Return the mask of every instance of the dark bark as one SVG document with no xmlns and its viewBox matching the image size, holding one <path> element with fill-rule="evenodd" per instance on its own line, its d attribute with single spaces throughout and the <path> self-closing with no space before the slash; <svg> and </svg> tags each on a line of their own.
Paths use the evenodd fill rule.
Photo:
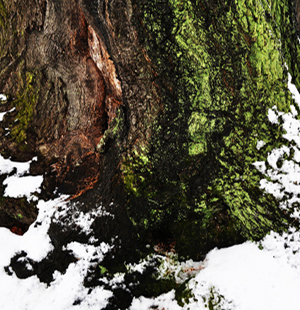
<svg viewBox="0 0 300 310">
<path fill-rule="evenodd" d="M 8 101 L 0 107 L 4 110 L 16 105 L 16 112 L 7 115 L 2 124 L 0 147 L 4 154 L 19 160 L 27 160 L 38 154 L 39 168 L 44 171 L 43 198 L 50 198 L 55 188 L 84 203 L 86 210 L 100 202 L 106 205 L 114 201 L 124 216 L 147 241 L 172 243 L 175 239 L 178 251 L 195 257 L 215 246 L 226 246 L 249 238 L 258 239 L 271 229 L 283 230 L 286 226 L 277 201 L 260 190 L 258 183 L 262 176 L 251 164 L 257 160 L 265 160 L 268 152 L 279 142 L 279 128 L 268 123 L 266 116 L 268 109 L 281 97 L 283 109 L 288 110 L 292 101 L 283 82 L 287 75 L 281 56 L 285 57 L 295 82 L 299 88 L 297 32 L 299 1 L 275 1 L 270 15 L 267 8 L 255 1 L 256 5 L 242 1 L 134 1 L 36 0 L 18 1 L 0 0 L 1 41 L 0 90 L 8 96 Z M 260 156 L 255 153 L 258 134 L 268 142 Z M 275 41 L 281 35 L 285 40 L 281 51 Z M 274 38 L 264 29 L 267 25 L 273 33 Z M 8 137 L 4 128 L 11 129 Z"/>
</svg>

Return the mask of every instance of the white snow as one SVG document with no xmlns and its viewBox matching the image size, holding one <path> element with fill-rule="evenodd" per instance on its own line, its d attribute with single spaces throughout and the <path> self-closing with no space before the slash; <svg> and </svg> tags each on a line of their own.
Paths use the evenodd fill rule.
<svg viewBox="0 0 300 310">
<path fill-rule="evenodd" d="M 270 122 L 274 124 L 278 124 L 278 114 L 275 112 L 278 112 L 277 109 L 276 105 L 275 107 L 274 105 L 273 109 L 269 109 L 268 112 L 268 118 Z"/>
<path fill-rule="evenodd" d="M 258 170 L 262 173 L 265 173 L 266 169 L 266 163 L 262 161 L 257 161 L 259 162 L 256 162 L 253 164 L 257 170 Z"/>
<path fill-rule="evenodd" d="M 36 192 L 40 193 L 40 187 L 43 181 L 43 176 L 39 175 L 37 176 L 22 176 L 24 177 L 14 176 L 8 177 L 4 180 L 3 185 L 7 185 L 4 196 L 7 197 L 12 197 L 16 198 L 25 196 L 29 199 L 32 198 L 32 193 Z"/>
<path fill-rule="evenodd" d="M 4 174 L 12 172 L 14 168 L 17 170 L 16 174 L 19 175 L 23 175 L 28 172 L 29 172 L 30 164 L 33 161 L 36 161 L 37 159 L 36 157 L 31 160 L 32 161 L 25 162 L 18 162 L 12 161 L 9 159 L 5 159 L 0 153 L 0 174 Z"/>
<path fill-rule="evenodd" d="M 257 141 L 257 147 L 256 145 L 257 150 L 260 150 L 266 143 L 264 141 L 260 140 L 261 141 Z"/>
<path fill-rule="evenodd" d="M 297 118 L 298 114 L 295 107 L 292 104 L 290 113 L 278 112 L 277 107 L 275 106 L 269 110 L 268 116 L 270 121 L 274 123 L 276 118 L 276 122 L 279 123 L 279 119 L 280 117 L 283 131 L 282 137 L 294 144 L 289 146 L 283 145 L 282 147 L 273 149 L 268 155 L 267 162 L 270 167 L 268 170 L 262 161 L 254 163 L 254 166 L 268 177 L 268 178 L 260 180 L 260 187 L 280 200 L 285 197 L 285 202 L 281 203 L 282 209 L 290 208 L 294 202 L 300 203 L 300 168 L 299 164 L 300 160 L 300 122 Z M 289 75 L 288 87 L 298 106 L 300 106 L 300 95 L 295 86 L 291 82 L 291 76 Z M 300 210 L 294 210 L 293 216 L 297 218 L 300 214 Z M 291 157 L 292 151 L 294 152 L 293 159 Z M 287 193 L 290 197 L 287 198 Z M 291 159 L 284 159 L 289 157 Z"/>
<path fill-rule="evenodd" d="M 129 310 L 147 310 L 152 306 L 161 309 L 170 310 L 174 309 L 197 310 L 208 309 L 208 300 L 213 290 L 216 302 L 218 299 L 222 308 L 215 309 L 242 310 L 252 310 L 256 309 L 265 310 L 280 310 L 284 309 L 295 310 L 299 310 L 300 268 L 299 252 L 300 246 L 300 239 L 298 236 L 297 245 L 293 250 L 297 250 L 296 259 L 292 259 L 295 254 L 290 251 L 285 251 L 284 246 L 285 240 L 275 239 L 276 233 L 272 235 L 268 236 L 262 241 L 262 245 L 269 248 L 260 250 L 257 244 L 249 242 L 223 249 L 214 249 L 208 254 L 204 263 L 204 268 L 199 271 L 195 278 L 189 281 L 188 288 L 192 290 L 193 295 L 190 299 L 189 303 L 180 308 L 175 299 L 174 292 L 162 295 L 157 298 L 144 298 L 146 297 L 135 298 Z"/>
<path fill-rule="evenodd" d="M 292 82 L 292 78 L 289 72 L 288 75 L 288 88 L 290 91 L 292 95 L 292 96 L 299 107 L 300 107 L 300 95 L 296 87 Z"/>
<path fill-rule="evenodd" d="M 66 197 L 65 195 L 59 199 L 54 200 L 46 202 L 42 200 L 39 201 L 38 206 L 39 211 L 38 216 L 36 222 L 41 223 L 41 225 L 37 225 L 32 224 L 29 228 L 27 232 L 22 236 L 15 235 L 5 228 L 0 228 L 0 248 L 6 251 L 1 251 L 0 260 L 0 265 L 3 266 L 8 265 L 10 260 L 14 253 L 25 251 L 28 255 L 28 257 L 36 261 L 41 261 L 53 248 L 52 244 L 50 243 L 50 239 L 47 233 L 50 223 L 50 218 L 55 211 L 57 207 L 63 204 Z"/>
<path fill-rule="evenodd" d="M 128 309 L 133 310 L 146 310 L 151 309 L 178 310 L 182 309 L 177 303 L 175 299 L 175 291 L 173 290 L 169 292 L 158 297 L 154 299 L 142 297 L 134 299 L 130 308 Z"/>
<path fill-rule="evenodd" d="M 1 112 L 0 115 L 0 121 L 3 121 L 4 115 L 11 112 L 15 110 L 15 107 L 10 110 L 5 112 Z M 0 100 L 1 102 L 1 97 Z"/>
<path fill-rule="evenodd" d="M 86 213 L 80 211 L 76 208 L 78 204 L 74 203 L 73 206 L 74 207 L 71 214 L 66 213 L 68 212 L 68 211 L 67 207 L 63 207 L 63 209 L 58 213 L 54 214 L 53 222 L 59 222 L 63 216 L 64 220 L 64 224 L 68 226 L 68 223 L 73 223 L 80 227 L 82 232 L 86 234 L 90 233 L 92 231 L 90 227 L 96 217 L 103 216 L 109 216 L 113 218 L 114 216 L 105 210 L 103 209 L 102 205 L 98 204 L 95 203 L 94 210 L 92 210 Z"/>
<path fill-rule="evenodd" d="M 56 271 L 54 275 L 55 280 L 48 286 L 40 282 L 38 278 L 34 276 L 22 280 L 17 278 L 14 274 L 10 276 L 4 271 L 4 267 L 9 265 L 11 257 L 16 253 L 23 251 L 27 252 L 27 257 L 37 262 L 42 260 L 54 248 L 47 233 L 50 223 L 50 217 L 56 212 L 58 208 L 64 205 L 67 197 L 63 196 L 58 199 L 45 202 L 41 200 L 38 205 L 39 213 L 36 221 L 41 225 L 32 224 L 27 232 L 22 236 L 18 236 L 12 233 L 6 228 L 0 228 L 0 248 L 2 249 L 0 257 L 0 288 L 1 292 L 0 307 L 1 310 L 13 309 L 28 310 L 33 310 L 38 309 L 49 310 L 56 309 L 60 310 L 75 309 L 81 309 L 98 310 L 106 306 L 108 298 L 113 294 L 109 291 L 105 290 L 101 287 L 97 287 L 89 293 L 89 289 L 83 286 L 83 281 L 88 269 L 90 260 L 96 257 L 101 259 L 106 252 L 111 248 L 102 242 L 99 247 L 94 247 L 73 242 L 68 245 L 68 249 L 73 251 L 78 258 L 78 262 L 70 264 L 65 274 Z M 79 305 L 72 305 L 77 300 L 83 300 Z"/>
<path fill-rule="evenodd" d="M 91 245 L 83 244 L 82 244 L 78 242 L 72 242 L 67 245 L 67 250 L 71 250 L 75 255 L 76 258 L 89 262 L 93 259 L 96 259 L 101 260 L 104 258 L 103 254 L 107 253 L 111 248 L 109 245 L 103 242 L 97 247 Z"/>
<path fill-rule="evenodd" d="M 103 308 L 106 306 L 108 298 L 111 297 L 112 293 L 100 287 L 93 289 L 89 294 L 89 289 L 84 287 L 82 283 L 83 279 L 82 268 L 82 261 L 70 264 L 65 274 L 63 274 L 56 272 L 54 282 L 49 286 L 40 282 L 36 276 L 23 280 L 16 278 L 16 276 L 7 276 L 4 271 L 0 271 L 0 282 L 1 292 L 0 309 L 3 310 L 11 309 L 30 310 L 37 310 L 41 309 L 46 310 L 51 310 L 55 309 L 59 310 L 80 309 L 98 310 Z M 72 304 L 78 300 L 84 300 L 78 305 L 74 305 Z"/>
<path fill-rule="evenodd" d="M 8 112 L 1 112 L 0 115 L 0 121 L 3 121 L 4 115 Z"/>
<path fill-rule="evenodd" d="M 24 176 L 24 174 L 29 173 L 30 163 L 37 160 L 36 156 L 31 160 L 27 162 L 22 162 L 24 163 L 12 161 L 10 159 L 6 159 L 0 155 L 0 174 L 6 174 L 11 173 L 15 169 L 16 171 L 14 175 L 8 177 L 3 181 L 3 185 L 6 185 L 4 196 L 7 197 L 11 197 L 15 198 L 22 197 L 27 197 L 28 200 L 35 199 L 35 197 L 31 194 L 35 192 L 40 192 L 40 187 L 43 181 L 43 175 L 33 176 Z"/>
<path fill-rule="evenodd" d="M 296 271 L 289 266 L 274 258 L 272 252 L 264 251 L 258 249 L 257 245 L 248 242 L 241 245 L 235 246 L 228 249 L 214 250 L 207 256 L 208 265 L 194 280 L 200 282 L 206 281 L 211 286 L 216 286 L 222 295 L 231 300 L 234 300 L 237 305 L 239 310 L 268 309 L 287 309 L 294 310 L 299 309 L 298 298 L 297 298 L 300 286 L 300 273 Z"/>
<path fill-rule="evenodd" d="M 282 136 L 289 141 L 295 141 L 298 147 L 300 147 L 300 123 L 298 119 L 295 119 L 291 112 L 283 115 L 282 118 L 284 122 L 283 125 L 283 129 L 287 132 Z"/>
</svg>

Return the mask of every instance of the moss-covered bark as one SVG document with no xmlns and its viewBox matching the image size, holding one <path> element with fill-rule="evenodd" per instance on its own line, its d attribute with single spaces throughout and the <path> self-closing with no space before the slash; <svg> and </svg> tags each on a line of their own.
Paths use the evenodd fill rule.
<svg viewBox="0 0 300 310">
<path fill-rule="evenodd" d="M 260 172 L 252 165 L 256 161 L 265 161 L 269 152 L 282 144 L 280 126 L 269 122 L 267 116 L 268 109 L 276 105 L 280 111 L 289 111 L 293 100 L 287 88 L 287 66 L 296 86 L 300 88 L 298 63 L 299 53 L 297 14 L 294 1 L 224 0 L 177 0 L 53 1 L 14 1 L 0 0 L 0 59 L 0 91 L 6 93 L 16 108 L 15 118 L 5 118 L 5 125 L 9 126 L 11 133 L 7 138 L 3 130 L 2 147 L 10 154 L 38 154 L 48 173 L 44 184 L 47 194 L 58 184 L 60 191 L 71 193 L 90 207 L 98 200 L 108 204 L 113 200 L 126 210 L 139 235 L 154 241 L 176 242 L 176 250 L 186 255 L 196 256 L 215 246 L 225 246 L 246 239 L 259 239 L 271 229 L 280 230 L 285 229 L 288 218 L 278 207 L 278 202 L 259 188 Z M 27 14 L 13 15 L 26 6 L 35 8 Z M 260 139 L 266 143 L 258 152 L 256 147 Z M 93 187 L 88 194 L 80 196 Z"/>
<path fill-rule="evenodd" d="M 298 54 L 298 45 L 293 2 L 272 2 L 272 6 L 260 1 L 171 1 L 139 1 L 135 3 L 138 23 L 142 25 L 139 30 L 140 40 L 146 48 L 156 74 L 155 82 L 160 86 L 164 108 L 153 125 L 154 132 L 147 147 L 136 149 L 129 155 L 123 166 L 124 179 L 128 189 L 137 197 L 147 197 L 147 203 L 136 203 L 136 208 L 129 206 L 129 213 L 135 223 L 143 227 L 157 229 L 168 236 L 176 236 L 177 248 L 190 249 L 192 243 L 210 247 L 214 244 L 225 244 L 238 241 L 243 238 L 258 239 L 271 229 L 282 230 L 286 223 L 274 197 L 264 194 L 259 188 L 259 182 L 262 176 L 252 164 L 257 161 L 265 161 L 269 151 L 282 143 L 280 125 L 271 124 L 267 117 L 268 109 L 276 105 L 279 110 L 288 112 L 293 101 L 287 89 L 287 70 L 284 64 L 287 63 L 296 83 L 298 77 L 295 58 Z M 267 144 L 258 152 L 256 146 L 260 139 Z"/>
</svg>

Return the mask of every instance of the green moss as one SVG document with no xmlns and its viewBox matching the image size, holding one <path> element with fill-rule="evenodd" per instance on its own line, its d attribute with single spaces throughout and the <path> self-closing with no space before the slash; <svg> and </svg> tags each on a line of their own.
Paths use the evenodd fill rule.
<svg viewBox="0 0 300 310">
<path fill-rule="evenodd" d="M 7 28 L 8 26 L 8 21 L 7 23 L 8 17 L 8 13 L 2 0 L 0 0 L 0 48 L 0 58 L 2 59 L 6 56 L 7 52 L 8 41 L 9 41 Z M 4 71 L 5 69 L 6 68 L 1 66 L 0 73 L 1 74 L 2 74 L 2 70 Z"/>
<path fill-rule="evenodd" d="M 25 141 L 27 137 L 26 132 L 30 125 L 33 115 L 35 106 L 38 99 L 39 89 L 40 86 L 38 81 L 37 74 L 29 72 L 24 73 L 20 71 L 19 77 L 21 86 L 14 103 L 18 112 L 16 117 L 17 123 L 12 125 L 11 133 L 10 137 L 19 144 Z M 22 66 L 21 64 L 20 69 L 21 71 Z"/>
<path fill-rule="evenodd" d="M 100 270 L 100 274 L 103 275 L 106 273 L 107 273 L 108 270 L 104 267 L 100 265 L 99 266 Z"/>
<path fill-rule="evenodd" d="M 0 24 L 3 28 L 6 27 L 6 22 L 8 15 L 8 13 L 6 9 L 2 0 L 0 0 Z"/>
<path fill-rule="evenodd" d="M 105 151 L 105 146 L 110 139 L 112 140 L 116 140 L 120 148 L 120 139 L 122 136 L 123 129 L 124 125 L 124 113 L 123 111 L 120 107 L 116 112 L 116 116 L 111 120 L 108 127 L 100 141 L 100 142 L 97 146 L 97 151 L 101 153 Z"/>
<path fill-rule="evenodd" d="M 18 198 L 0 197 L 0 210 L 3 215 L 4 213 L 4 222 L 6 217 L 17 220 L 19 223 L 23 223 L 25 226 L 29 226 L 36 218 L 37 214 L 36 203 L 31 202 L 29 203 L 26 198 Z M 8 221 L 11 222 L 11 220 Z"/>
<path fill-rule="evenodd" d="M 274 0 L 270 4 L 265 1 L 262 1 L 263 6 L 269 15 L 269 24 L 272 25 L 272 31 L 275 33 L 278 40 L 280 39 L 282 49 L 285 61 L 287 64 L 290 72 L 293 77 L 293 82 L 297 86 L 298 90 L 300 86 L 299 71 L 300 47 L 298 42 L 296 30 L 298 26 L 297 26 L 295 14 L 294 9 L 294 5 L 295 5 L 293 1 L 283 0 L 284 1 Z"/>
<path fill-rule="evenodd" d="M 225 297 L 219 293 L 218 293 L 214 287 L 211 287 L 210 289 L 210 293 L 208 297 L 203 297 L 204 299 L 206 309 L 207 308 L 210 310 L 219 310 L 224 309 L 223 306 L 224 308 Z"/>
<path fill-rule="evenodd" d="M 192 292 L 192 290 L 187 287 L 186 283 L 184 283 L 179 286 L 179 288 L 178 286 L 175 292 L 175 299 L 176 299 L 179 306 L 184 307 L 184 305 L 189 303 L 191 298 L 194 298 L 194 296 Z"/>
<path fill-rule="evenodd" d="M 4 5 L 3 0 L 0 0 L 0 14 L 5 17 L 7 17 L 8 13 Z"/>
<path fill-rule="evenodd" d="M 123 160 L 121 168 L 123 175 L 124 183 L 128 191 L 132 192 L 136 196 L 141 196 L 143 193 L 151 198 L 152 194 L 144 192 L 145 187 L 147 187 L 147 181 L 152 172 L 151 173 L 150 162 L 148 156 L 148 152 L 146 147 L 141 147 L 139 151 L 135 149 L 133 150 L 132 155 L 124 159 Z M 137 170 L 140 173 L 136 173 Z"/>
<path fill-rule="evenodd" d="M 269 109 L 276 105 L 280 111 L 289 112 L 293 100 L 287 88 L 287 71 L 283 63 L 297 53 L 296 38 L 291 30 L 290 51 L 282 42 L 282 34 L 288 32 L 283 29 L 288 16 L 294 16 L 291 12 L 281 14 L 288 1 L 274 1 L 269 9 L 265 1 L 227 0 L 223 1 L 181 0 L 159 1 L 141 1 L 135 5 L 140 9 L 142 18 L 140 36 L 157 74 L 155 82 L 159 85 L 164 106 L 164 112 L 158 115 L 152 127 L 154 133 L 146 149 L 134 147 L 123 163 L 124 182 L 128 191 L 143 200 L 143 206 L 130 200 L 128 209 L 130 216 L 136 224 L 149 229 L 159 229 L 177 240 L 185 253 L 194 246 L 193 239 L 206 249 L 216 244 L 228 245 L 244 238 L 257 240 L 262 237 L 271 229 L 280 231 L 286 229 L 288 217 L 280 211 L 277 199 L 260 191 L 259 182 L 262 176 L 252 164 L 256 161 L 266 161 L 269 151 L 284 144 L 280 125 L 270 123 L 267 116 Z M 291 72 L 296 81 L 297 64 L 290 61 Z M 258 151 L 255 145 L 262 139 L 267 145 Z M 203 239 L 189 232 L 191 227 L 199 234 L 203 234 Z"/>
</svg>

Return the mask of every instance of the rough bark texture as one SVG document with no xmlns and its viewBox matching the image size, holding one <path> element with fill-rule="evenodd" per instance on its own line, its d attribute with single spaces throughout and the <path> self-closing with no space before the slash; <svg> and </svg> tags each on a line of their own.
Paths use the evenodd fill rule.
<svg viewBox="0 0 300 310">
<path fill-rule="evenodd" d="M 16 106 L 16 111 L 7 114 L 2 124 L 0 147 L 4 154 L 20 160 L 27 160 L 37 153 L 40 164 L 30 172 L 45 171 L 42 197 L 50 197 L 55 188 L 84 203 L 85 209 L 93 208 L 97 201 L 107 205 L 113 201 L 139 235 L 151 242 L 176 243 L 176 250 L 185 255 L 196 257 L 215 246 L 226 246 L 247 239 L 259 239 L 271 229 L 282 230 L 287 226 L 276 200 L 259 189 L 259 181 L 262 176 L 253 165 L 254 161 L 265 160 L 270 149 L 280 145 L 280 126 L 268 123 L 267 111 L 276 104 L 281 111 L 289 111 L 292 99 L 286 87 L 287 70 L 284 66 L 285 61 L 299 90 L 299 45 L 296 38 L 299 1 L 273 1 L 270 7 L 266 1 L 229 0 L 225 1 L 183 1 L 179 0 L 153 1 L 118 0 L 112 1 L 58 0 L 0 0 L 0 77 L 0 91 L 8 96 L 8 101 L 0 104 L 3 111 Z M 267 143 L 259 153 L 256 148 L 258 139 Z M 4 198 L 1 204 L 4 214 L 9 205 Z"/>
</svg>

